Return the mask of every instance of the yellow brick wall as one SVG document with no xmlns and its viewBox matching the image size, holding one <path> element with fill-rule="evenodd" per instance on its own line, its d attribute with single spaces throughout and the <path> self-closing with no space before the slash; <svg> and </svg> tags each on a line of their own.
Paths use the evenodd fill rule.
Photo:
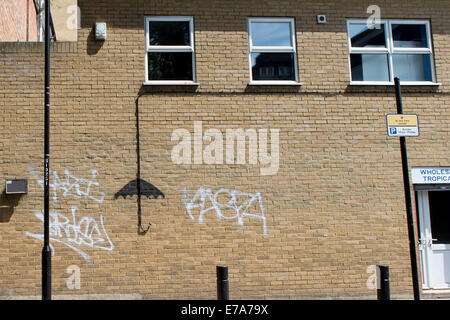
<svg viewBox="0 0 450 320">
<path fill-rule="evenodd" d="M 53 294 L 77 297 L 90 294 L 123 295 L 153 299 L 216 299 L 215 266 L 221 264 L 229 265 L 231 299 L 325 298 L 354 297 L 376 298 L 376 291 L 367 288 L 368 266 L 387 263 L 391 270 L 392 296 L 412 296 L 407 229 L 398 139 L 386 137 L 385 114 L 397 111 L 393 87 L 350 87 L 349 80 L 346 18 L 366 18 L 366 8 L 374 1 L 133 1 L 79 0 L 82 24 L 76 43 L 54 45 L 52 50 L 51 133 L 51 184 L 68 183 L 66 193 L 60 188 L 51 188 L 50 208 L 72 221 L 72 211 L 78 222 L 85 217 L 81 226 L 96 223 L 105 242 L 96 246 L 110 248 L 105 232 L 115 248 L 108 250 L 68 241 L 74 230 L 61 228 L 53 238 L 67 243 L 52 241 Z M 43 178 L 43 57 L 41 44 L 26 44 L 22 47 L 0 44 L 0 129 L 0 185 L 5 179 L 28 178 L 29 193 L 21 197 L 1 196 L 0 201 L 0 297 L 40 296 L 42 241 L 29 235 L 42 233 L 42 223 L 34 214 L 43 208 L 43 192 L 37 180 Z M 448 166 L 450 70 L 448 4 L 444 1 L 405 1 L 380 2 L 382 18 L 431 19 L 438 87 L 409 87 L 403 89 L 404 112 L 419 114 L 421 137 L 408 139 L 409 166 Z M 213 127 L 224 132 L 231 128 L 280 130 L 280 164 L 277 175 L 262 176 L 259 165 L 175 165 L 171 159 L 173 130 L 184 128 L 193 133 L 195 121 L 202 121 L 204 131 Z M 144 19 L 146 15 L 194 16 L 197 75 L 198 87 L 144 87 L 145 44 Z M 300 87 L 250 87 L 249 80 L 247 17 L 295 17 Z M 261 219 L 244 217 L 242 226 L 234 219 L 218 219 L 214 211 L 206 213 L 202 224 L 189 217 L 184 201 L 186 187 L 191 199 L 200 187 L 209 188 L 214 193 L 223 188 L 261 195 L 267 231 L 264 236 Z M 115 193 L 136 177 L 136 96 L 144 91 L 140 101 L 140 136 L 141 178 L 151 183 L 164 193 L 165 198 L 142 198 L 142 224 L 153 224 L 147 234 L 139 235 L 137 197 L 114 199 Z M 67 267 L 77 265 L 81 272 L 81 289 L 69 290 Z M 92 31 L 95 22 L 107 22 L 108 39 L 103 43 L 94 41 Z M 316 14 L 327 14 L 327 25 L 316 24 Z M 82 250 L 91 261 L 87 262 L 77 250 Z M 73 177 L 80 178 L 78 191 Z"/>
</svg>

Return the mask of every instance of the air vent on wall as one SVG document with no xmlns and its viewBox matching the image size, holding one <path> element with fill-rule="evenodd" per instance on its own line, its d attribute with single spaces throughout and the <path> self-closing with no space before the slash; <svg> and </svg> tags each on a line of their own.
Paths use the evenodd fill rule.
<svg viewBox="0 0 450 320">
<path fill-rule="evenodd" d="M 6 194 L 27 194 L 28 191 L 27 186 L 27 179 L 17 179 L 15 180 L 6 180 Z"/>
</svg>

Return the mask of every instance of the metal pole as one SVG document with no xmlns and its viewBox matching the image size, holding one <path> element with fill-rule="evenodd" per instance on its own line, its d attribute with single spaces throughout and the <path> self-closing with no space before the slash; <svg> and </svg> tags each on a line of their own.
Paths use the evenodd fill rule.
<svg viewBox="0 0 450 320">
<path fill-rule="evenodd" d="M 51 253 L 49 239 L 49 183 L 50 149 L 50 0 L 45 0 L 45 87 L 44 108 L 45 110 L 44 115 L 45 119 L 44 130 L 44 243 L 42 251 L 42 300 L 51 300 Z"/>
<path fill-rule="evenodd" d="M 228 274 L 228 267 L 226 266 L 218 266 L 216 267 L 217 275 L 217 299 L 220 300 L 229 300 L 229 295 Z"/>
<path fill-rule="evenodd" d="M 140 135 L 139 112 L 139 100 L 143 93 L 139 93 L 137 98 L 135 102 L 136 104 L 136 128 L 137 126 L 136 134 L 136 138 L 137 144 L 136 148 L 137 156 L 137 176 L 136 181 L 137 185 L 138 205 L 138 234 L 145 235 L 149 230 L 151 225 L 150 223 L 146 229 L 142 226 L 142 212 L 141 197 L 142 199 L 141 190 L 141 173 L 140 150 Z"/>
<path fill-rule="evenodd" d="M 403 175 L 406 209 L 408 229 L 409 241 L 410 256 L 412 277 L 413 282 L 414 300 L 420 300 L 420 294 L 418 274 L 418 267 L 416 253 L 416 247 L 414 231 L 414 224 L 412 210 L 412 203 L 409 178 L 408 165 L 406 142 L 405 137 L 400 137 L 400 141 L 402 162 Z M 402 99 L 401 95 L 400 82 L 399 77 L 394 78 L 396 92 L 397 112 L 399 114 L 403 114 Z"/>
<path fill-rule="evenodd" d="M 387 266 L 378 265 L 377 268 L 377 299 L 380 300 L 390 300 L 390 292 L 389 271 L 389 267 Z"/>
</svg>

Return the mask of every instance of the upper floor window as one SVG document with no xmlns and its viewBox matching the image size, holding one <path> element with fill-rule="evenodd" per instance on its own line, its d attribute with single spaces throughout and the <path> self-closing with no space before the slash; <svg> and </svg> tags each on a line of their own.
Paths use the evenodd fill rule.
<svg viewBox="0 0 450 320">
<path fill-rule="evenodd" d="M 433 54 L 429 21 L 419 20 L 381 20 L 380 25 L 370 28 L 365 20 L 347 20 L 348 41 L 349 43 L 351 80 L 351 84 L 394 84 L 394 77 L 398 77 L 403 84 L 430 84 L 435 82 L 435 75 L 433 65 Z"/>
<path fill-rule="evenodd" d="M 193 17 L 145 17 L 146 37 L 146 84 L 192 84 L 195 80 L 195 65 L 194 42 Z"/>
<path fill-rule="evenodd" d="M 282 84 L 297 83 L 297 65 L 295 35 L 294 19 L 290 18 L 248 18 L 249 42 L 249 53 L 251 84 Z"/>
</svg>

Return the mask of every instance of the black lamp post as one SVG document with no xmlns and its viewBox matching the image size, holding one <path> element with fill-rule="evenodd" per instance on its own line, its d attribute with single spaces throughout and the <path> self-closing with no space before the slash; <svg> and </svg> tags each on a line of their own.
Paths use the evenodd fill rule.
<svg viewBox="0 0 450 320">
<path fill-rule="evenodd" d="M 44 117 L 45 117 L 44 124 L 44 243 L 42 251 L 42 300 L 51 300 L 51 252 L 49 240 L 49 182 L 50 148 L 50 0 L 45 0 L 45 85 L 44 110 L 45 108 Z"/>
</svg>

